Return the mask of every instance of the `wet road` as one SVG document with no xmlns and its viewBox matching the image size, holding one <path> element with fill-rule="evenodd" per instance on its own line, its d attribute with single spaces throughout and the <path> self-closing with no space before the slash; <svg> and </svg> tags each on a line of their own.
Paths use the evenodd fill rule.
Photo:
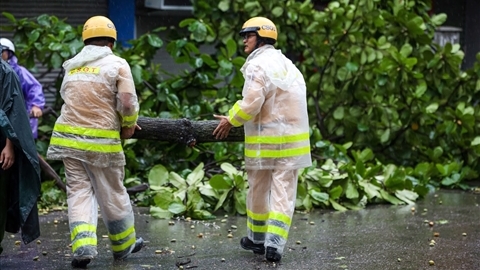
<svg viewBox="0 0 480 270">
<path fill-rule="evenodd" d="M 246 217 L 218 216 L 216 221 L 158 220 L 147 215 L 147 209 L 136 208 L 136 233 L 147 241 L 144 249 L 121 262 L 113 261 L 105 228 L 100 219 L 98 229 L 98 248 L 99 256 L 89 264 L 88 269 L 188 269 L 318 269 L 381 270 L 400 269 L 405 270 L 436 269 L 480 269 L 480 195 L 469 192 L 443 190 L 420 201 L 416 205 L 400 206 L 382 205 L 370 206 L 366 209 L 356 211 L 338 212 L 317 210 L 309 214 L 295 213 L 287 246 L 281 262 L 277 264 L 265 262 L 262 255 L 256 255 L 240 248 L 239 241 L 246 233 Z M 0 258 L 0 269 L 70 269 L 71 256 L 66 212 L 54 212 L 41 217 L 41 237 L 28 245 L 18 244 L 21 236 L 7 233 L 3 243 L 4 251 Z"/>
</svg>

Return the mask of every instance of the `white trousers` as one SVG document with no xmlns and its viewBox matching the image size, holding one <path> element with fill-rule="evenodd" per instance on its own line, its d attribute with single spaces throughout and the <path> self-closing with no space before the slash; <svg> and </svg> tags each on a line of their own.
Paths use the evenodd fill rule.
<svg viewBox="0 0 480 270">
<path fill-rule="evenodd" d="M 263 244 L 267 247 L 272 247 L 277 248 L 278 253 L 282 254 L 287 240 L 295 205 L 298 179 L 298 170 L 247 170 L 249 187 L 246 204 L 247 208 L 247 231 L 249 239 L 258 244 Z"/>
<path fill-rule="evenodd" d="M 63 161 L 65 168 L 67 192 L 68 215 L 72 239 L 72 249 L 75 257 L 93 257 L 97 255 L 96 248 L 96 229 L 98 217 L 98 205 L 100 210 L 111 241 L 114 254 L 119 254 L 128 253 L 133 249 L 135 241 L 134 216 L 132 207 L 129 196 L 123 184 L 124 174 L 124 166 L 103 168 L 94 166 L 76 159 L 66 157 Z"/>
</svg>

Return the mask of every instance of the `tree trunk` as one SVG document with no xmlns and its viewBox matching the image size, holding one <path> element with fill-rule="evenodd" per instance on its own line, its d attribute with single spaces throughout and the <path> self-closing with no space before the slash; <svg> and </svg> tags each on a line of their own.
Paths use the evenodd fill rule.
<svg viewBox="0 0 480 270">
<path fill-rule="evenodd" d="M 212 134 L 220 121 L 214 120 L 193 121 L 186 119 L 165 119 L 155 118 L 139 117 L 137 123 L 143 130 L 136 130 L 132 138 L 165 141 L 175 143 L 182 143 L 191 147 L 198 143 L 213 142 L 218 142 L 222 141 L 229 142 L 240 142 L 244 141 L 244 132 L 243 127 L 234 127 L 231 129 L 228 137 L 218 141 Z"/>
</svg>

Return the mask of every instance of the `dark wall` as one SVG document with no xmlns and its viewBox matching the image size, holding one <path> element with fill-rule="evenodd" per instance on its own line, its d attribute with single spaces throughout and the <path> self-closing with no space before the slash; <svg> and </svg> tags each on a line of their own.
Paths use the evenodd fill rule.
<svg viewBox="0 0 480 270">
<path fill-rule="evenodd" d="M 480 29 L 479 25 L 480 19 L 480 0 L 432 0 L 434 14 L 443 13 L 447 14 L 447 20 L 444 24 L 444 26 L 449 26 L 458 27 L 462 29 L 460 36 L 460 42 L 462 49 L 465 53 L 465 56 L 463 64 L 463 68 L 471 68 L 476 60 L 476 55 L 480 50 Z"/>
</svg>

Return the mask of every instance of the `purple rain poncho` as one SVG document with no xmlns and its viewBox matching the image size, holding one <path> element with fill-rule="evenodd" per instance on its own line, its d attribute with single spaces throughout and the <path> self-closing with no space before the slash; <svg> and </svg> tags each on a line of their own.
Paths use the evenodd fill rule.
<svg viewBox="0 0 480 270">
<path fill-rule="evenodd" d="M 27 111 L 27 114 L 29 114 L 33 106 L 36 106 L 43 110 L 45 105 L 45 99 L 41 84 L 39 82 L 26 68 L 18 64 L 18 60 L 16 56 L 12 55 L 8 62 L 16 73 L 18 75 L 23 93 L 24 98 Z M 38 119 L 32 117 L 28 120 L 30 120 L 30 124 L 32 131 L 33 137 L 36 139 L 38 136 Z"/>
</svg>

